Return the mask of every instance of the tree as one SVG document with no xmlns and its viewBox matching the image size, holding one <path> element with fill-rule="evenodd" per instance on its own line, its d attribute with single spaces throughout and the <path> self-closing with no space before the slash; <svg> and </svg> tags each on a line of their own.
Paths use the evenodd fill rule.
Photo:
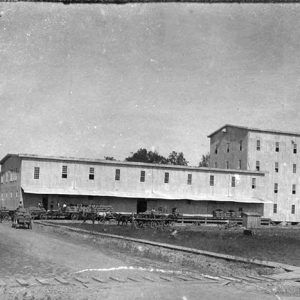
<svg viewBox="0 0 300 300">
<path fill-rule="evenodd" d="M 201 167 L 209 167 L 210 153 L 206 153 L 208 154 L 202 155 L 202 157 L 201 161 L 200 161 L 198 166 Z"/>
<path fill-rule="evenodd" d="M 182 152 L 177 153 L 176 151 L 172 151 L 169 155 L 168 159 L 168 163 L 174 165 L 181 165 L 186 166 L 188 165 L 188 161 L 184 158 L 184 156 Z"/>
<path fill-rule="evenodd" d="M 167 159 L 164 157 L 160 155 L 155 151 L 148 151 L 148 150 L 144 148 L 140 148 L 137 152 L 133 153 L 132 156 L 130 156 L 125 159 L 126 161 L 137 162 L 153 163 L 160 164 L 165 164 L 167 163 Z"/>
<path fill-rule="evenodd" d="M 159 154 L 157 154 L 159 153 L 155 151 L 153 152 L 154 151 L 149 151 L 148 154 L 149 161 L 147 162 L 151 163 L 162 164 L 167 164 L 168 162 L 168 160 L 163 156 Z"/>
<path fill-rule="evenodd" d="M 144 148 L 140 148 L 137 152 L 134 153 L 130 156 L 125 159 L 126 161 L 139 162 L 151 163 L 158 164 L 164 164 L 181 165 L 185 165 L 185 167 L 188 163 L 184 157 L 183 153 L 182 152 L 178 153 L 176 151 L 172 151 L 168 157 L 169 158 L 166 158 L 155 151 L 148 151 L 148 150 Z"/>
</svg>

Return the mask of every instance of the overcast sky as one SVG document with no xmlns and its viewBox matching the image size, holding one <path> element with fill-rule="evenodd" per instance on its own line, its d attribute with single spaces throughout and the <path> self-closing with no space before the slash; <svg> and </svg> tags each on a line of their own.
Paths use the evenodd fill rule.
<svg viewBox="0 0 300 300">
<path fill-rule="evenodd" d="M 300 132 L 300 5 L 244 4 L 145 4 L 123 5 L 71 5 L 36 3 L 0 3 L 0 156 L 10 153 L 25 153 L 96 158 L 111 156 L 122 160 L 141 147 L 154 150 L 166 156 L 172 151 L 182 151 L 191 165 L 197 165 L 202 155 L 209 151 L 209 134 L 226 123 L 263 128 Z"/>
</svg>

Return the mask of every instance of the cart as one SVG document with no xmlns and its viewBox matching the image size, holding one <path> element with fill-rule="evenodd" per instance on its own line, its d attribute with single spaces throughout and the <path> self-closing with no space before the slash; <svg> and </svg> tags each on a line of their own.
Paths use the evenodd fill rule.
<svg viewBox="0 0 300 300">
<path fill-rule="evenodd" d="M 32 220 L 31 215 L 29 211 L 23 208 L 19 208 L 15 211 L 13 219 L 12 227 L 16 228 L 16 229 L 20 227 L 25 228 L 32 229 Z"/>
</svg>

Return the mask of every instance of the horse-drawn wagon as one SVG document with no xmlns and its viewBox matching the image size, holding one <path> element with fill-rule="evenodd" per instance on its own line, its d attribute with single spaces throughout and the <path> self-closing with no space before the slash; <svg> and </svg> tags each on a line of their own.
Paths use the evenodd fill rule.
<svg viewBox="0 0 300 300">
<path fill-rule="evenodd" d="M 140 213 L 134 216 L 133 223 L 136 228 L 142 228 L 146 227 L 157 228 L 162 228 L 168 226 L 174 225 L 175 221 L 176 223 L 179 217 L 179 214 L 176 209 L 173 209 L 171 214 L 161 213 L 163 212 L 153 210 Z"/>
<path fill-rule="evenodd" d="M 4 207 L 1 207 L 0 210 L 0 223 L 2 223 L 2 221 L 7 221 L 11 219 L 11 214 L 13 212 L 9 210 Z"/>
<path fill-rule="evenodd" d="M 21 227 L 25 228 L 32 229 L 32 218 L 30 212 L 24 208 L 18 208 L 15 212 L 13 218 L 13 220 L 12 227 L 17 228 Z"/>
</svg>

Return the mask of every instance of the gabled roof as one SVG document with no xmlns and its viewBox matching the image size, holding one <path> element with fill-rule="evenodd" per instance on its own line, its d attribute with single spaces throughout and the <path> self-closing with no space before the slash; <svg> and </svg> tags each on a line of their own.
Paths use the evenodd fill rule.
<svg viewBox="0 0 300 300">
<path fill-rule="evenodd" d="M 209 139 L 211 137 L 222 130 L 228 127 L 229 127 L 246 130 L 248 131 L 264 133 L 275 134 L 282 135 L 295 136 L 300 137 L 300 133 L 291 132 L 274 130 L 261 129 L 249 127 L 232 125 L 230 124 L 226 124 L 220 128 L 209 135 L 208 134 Z"/>
<path fill-rule="evenodd" d="M 9 153 L 5 155 L 0 161 L 0 165 L 3 165 L 4 162 L 11 157 L 16 156 L 20 156 L 17 154 L 11 154 Z"/>
<path fill-rule="evenodd" d="M 156 164 L 137 162 L 117 161 L 113 161 L 102 159 L 79 158 L 58 156 L 46 156 L 31 154 L 7 154 L 0 162 L 1 165 L 9 158 L 14 156 L 26 160 L 54 161 L 68 162 L 79 163 L 85 163 L 107 165 L 123 166 L 145 168 L 168 169 L 186 171 L 191 171 L 213 173 L 241 174 L 253 175 L 256 176 L 264 176 L 265 174 L 264 172 L 258 171 L 243 170 L 229 169 L 212 168 L 204 167 L 197 167 L 176 165 Z"/>
</svg>

